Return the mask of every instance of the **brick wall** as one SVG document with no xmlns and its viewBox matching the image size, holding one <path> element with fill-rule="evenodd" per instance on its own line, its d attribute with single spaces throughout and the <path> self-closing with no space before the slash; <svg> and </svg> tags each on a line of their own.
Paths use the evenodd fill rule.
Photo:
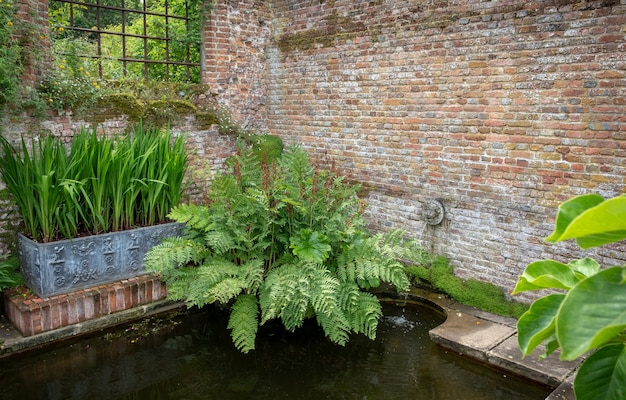
<svg viewBox="0 0 626 400">
<path fill-rule="evenodd" d="M 48 0 L 15 0 L 16 12 L 16 16 L 20 22 L 18 31 L 16 33 L 19 37 L 20 45 L 28 49 L 28 51 L 23 52 L 23 64 L 24 70 L 22 76 L 23 80 L 30 83 L 33 87 L 42 77 L 47 68 L 49 60 L 48 53 L 50 46 L 50 32 L 48 22 Z"/>
<path fill-rule="evenodd" d="M 230 111 L 236 123 L 244 128 L 267 133 L 266 117 L 267 95 L 266 66 L 264 52 L 266 44 L 269 43 L 271 15 L 268 2 L 264 0 L 249 1 L 245 0 L 236 1 L 215 1 L 204 23 L 203 36 L 203 48 L 204 60 L 202 76 L 203 82 L 210 82 L 212 92 L 221 106 Z"/>
<path fill-rule="evenodd" d="M 334 162 L 346 175 L 373 188 L 368 197 L 370 219 L 374 228 L 405 228 L 433 251 L 450 257 L 459 275 L 487 280 L 510 290 L 524 267 L 532 260 L 549 257 L 564 260 L 590 254 L 606 264 L 626 261 L 626 246 L 613 246 L 581 254 L 571 242 L 547 247 L 541 240 L 550 233 L 558 203 L 576 194 L 594 192 L 609 197 L 623 193 L 626 177 L 626 38 L 626 1 L 504 0 L 487 2 L 473 1 L 258 0 L 217 2 L 205 21 L 203 83 L 209 84 L 216 102 L 230 110 L 242 126 L 280 135 L 287 143 L 300 143 L 321 162 Z M 196 132 L 189 143 L 197 149 L 199 167 L 207 163 L 218 169 L 231 143 L 211 131 Z M 440 199 L 446 207 L 446 219 L 436 227 L 424 222 L 424 205 L 430 199 Z M 58 119 L 47 128 L 55 133 Z M 64 130 L 72 123 L 60 121 Z"/>
<path fill-rule="evenodd" d="M 456 1 L 276 0 L 272 2 L 271 40 L 265 45 L 267 72 L 256 79 L 267 79 L 267 125 L 271 133 L 280 135 L 287 143 L 300 143 L 320 160 L 335 162 L 346 175 L 375 187 L 368 197 L 369 217 L 376 228 L 404 228 L 436 252 L 450 257 L 459 275 L 491 281 L 510 291 L 525 265 L 539 257 L 566 260 L 584 255 L 571 243 L 548 246 L 541 242 L 551 231 L 558 203 L 574 195 L 593 192 L 609 197 L 623 193 L 626 174 L 626 1 Z M 428 199 L 440 199 L 448 211 L 443 224 L 433 227 L 424 223 L 423 206 Z M 586 253 L 606 263 L 625 263 L 626 246 L 615 246 Z M 236 107 L 242 88 L 221 76 L 221 101 Z M 229 10 L 214 10 L 229 16 L 244 3 L 224 2 Z M 232 45 L 246 40 L 244 34 L 230 40 L 229 57 L 234 57 Z M 205 83 L 214 84 L 213 75 L 205 74 Z"/>
</svg>

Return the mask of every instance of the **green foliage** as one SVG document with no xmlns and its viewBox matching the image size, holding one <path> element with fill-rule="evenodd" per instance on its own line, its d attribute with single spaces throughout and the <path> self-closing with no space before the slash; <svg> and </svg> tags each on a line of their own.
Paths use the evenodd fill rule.
<svg viewBox="0 0 626 400">
<path fill-rule="evenodd" d="M 152 80 L 183 82 L 200 82 L 200 68 L 192 67 L 188 76 L 186 67 L 182 63 L 186 62 L 188 56 L 190 62 L 200 63 L 200 23 L 199 2 L 195 0 L 178 0 L 143 2 L 131 0 L 123 4 L 126 8 L 149 11 L 144 20 L 142 14 L 130 12 L 123 13 L 115 8 L 120 6 L 119 1 L 103 0 L 99 4 L 109 8 L 101 8 L 98 13 L 95 8 L 74 4 L 71 8 L 65 3 L 52 2 L 49 11 L 54 50 L 59 58 L 68 58 L 78 42 L 81 51 L 76 52 L 85 68 L 93 76 L 98 76 L 101 70 L 103 80 L 145 80 L 145 63 L 128 60 L 142 60 L 180 62 L 167 66 L 158 62 L 147 64 L 147 79 Z M 101 35 L 98 43 L 93 35 L 87 35 L 82 32 L 66 29 L 71 26 L 87 29 L 92 29 L 97 26 L 108 32 L 124 32 L 128 35 L 123 43 L 120 36 L 109 34 Z M 181 18 L 171 18 L 165 19 L 162 15 L 166 12 L 187 17 L 191 19 L 188 25 Z M 104 55 L 98 60 L 92 59 L 97 54 Z M 144 40 L 142 36 L 147 36 L 149 40 Z M 125 64 L 121 59 L 127 60 Z"/>
<path fill-rule="evenodd" d="M 183 137 L 172 138 L 171 132 L 143 128 L 140 124 L 132 134 L 118 138 L 99 137 L 95 129 L 91 132 L 83 130 L 73 138 L 69 151 L 59 139 L 51 136 L 32 141 L 30 148 L 22 138 L 21 148 L 16 148 L 4 137 L 0 137 L 0 173 L 16 203 L 24 220 L 27 234 L 33 239 L 47 242 L 62 238 L 71 238 L 80 233 L 96 234 L 165 222 L 170 209 L 180 202 L 187 162 Z"/>
<path fill-rule="evenodd" d="M 51 110 L 60 111 L 70 110 L 79 113 L 92 107 L 104 93 L 100 86 L 97 67 L 91 59 L 84 59 L 79 56 L 93 50 L 95 45 L 83 39 L 77 38 L 53 41 L 52 67 L 40 84 L 38 88 L 39 95 L 47 104 Z"/>
<path fill-rule="evenodd" d="M 45 109 L 45 105 L 29 85 L 25 85 L 22 76 L 26 65 L 33 65 L 42 60 L 43 48 L 41 41 L 46 37 L 39 33 L 42 23 L 37 16 L 33 16 L 33 21 L 18 17 L 17 10 L 20 4 L 14 0 L 0 0 L 0 111 L 19 112 L 25 109 L 38 114 Z"/>
<path fill-rule="evenodd" d="M 429 261 L 430 265 L 414 266 L 407 267 L 407 272 L 416 279 L 428 282 L 432 287 L 445 293 L 453 298 L 460 303 L 475 307 L 496 314 L 506 316 L 520 317 L 528 308 L 525 304 L 508 299 L 502 288 L 486 282 L 482 282 L 474 279 L 463 280 L 453 274 L 453 269 L 446 257 L 438 256 Z"/>
<path fill-rule="evenodd" d="M 3 0 L 0 4 L 0 107 L 12 102 L 16 100 L 19 90 L 20 82 L 20 78 L 23 68 L 21 61 L 21 51 L 18 41 L 15 36 L 16 26 L 18 20 L 15 14 L 14 3 L 10 0 Z"/>
<path fill-rule="evenodd" d="M 0 259 L 0 291 L 9 288 L 22 284 L 22 279 L 21 275 L 19 271 L 19 259 L 14 256 L 5 256 Z"/>
<path fill-rule="evenodd" d="M 304 151 L 297 147 L 290 147 L 272 163 L 248 150 L 231 158 L 228 173 L 217 175 L 210 188 L 208 205 L 182 205 L 173 209 L 169 218 L 186 223 L 185 236 L 166 240 L 146 255 L 146 268 L 161 274 L 167 284 L 169 296 L 199 306 L 215 302 L 231 306 L 230 330 L 235 346 L 243 352 L 254 349 L 254 341 L 259 325 L 278 318 L 287 329 L 293 331 L 302 325 L 306 318 L 315 317 L 329 339 L 337 344 L 346 344 L 350 333 L 361 333 L 374 339 L 381 309 L 378 299 L 363 290 L 388 282 L 400 290 L 408 290 L 409 282 L 400 259 L 415 262 L 422 261 L 424 254 L 415 241 L 405 240 L 403 232 L 395 231 L 373 235 L 366 230 L 363 216 L 364 204 L 357 196 L 358 186 L 347 185 L 340 176 L 313 167 Z"/>
<path fill-rule="evenodd" d="M 586 258 L 565 264 L 551 260 L 542 260 L 530 264 L 518 281 L 514 293 L 536 290 L 551 289 L 565 292 L 545 296 L 535 301 L 529 310 L 518 321 L 519 345 L 523 354 L 528 355 L 539 345 L 545 342 L 546 349 L 544 357 L 561 348 L 561 359 L 573 360 L 591 351 L 596 351 L 583 362 L 574 381 L 574 388 L 577 400 L 595 399 L 614 400 L 626 398 L 626 267 L 618 266 L 601 270 L 599 265 L 594 259 Z M 560 205 L 554 232 L 547 239 L 550 243 L 574 238 L 581 248 L 590 248 L 626 239 L 626 196 L 622 195 L 608 200 L 594 194 L 573 197 Z"/>
</svg>

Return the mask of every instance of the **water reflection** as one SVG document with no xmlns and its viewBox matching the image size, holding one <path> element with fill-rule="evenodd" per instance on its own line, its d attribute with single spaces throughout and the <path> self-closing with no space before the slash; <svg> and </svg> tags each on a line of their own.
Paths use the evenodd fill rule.
<svg viewBox="0 0 626 400">
<path fill-rule="evenodd" d="M 240 354 L 232 345 L 226 325 L 228 316 L 216 309 L 192 313 L 166 328 L 151 320 L 137 325 L 40 352 L 0 361 L 0 398 L 25 400 L 58 399 L 210 399 L 223 400 L 238 399 L 378 399 L 487 400 L 509 399 L 531 400 L 546 399 L 549 389 L 519 380 L 461 358 L 438 347 L 428 338 L 428 330 L 442 322 L 441 316 L 426 307 L 414 306 L 404 308 L 387 306 L 375 341 L 355 335 L 345 348 L 329 343 L 315 324 L 307 324 L 295 333 L 285 332 L 280 326 L 264 326 L 257 340 L 257 350 L 247 355 Z"/>
</svg>

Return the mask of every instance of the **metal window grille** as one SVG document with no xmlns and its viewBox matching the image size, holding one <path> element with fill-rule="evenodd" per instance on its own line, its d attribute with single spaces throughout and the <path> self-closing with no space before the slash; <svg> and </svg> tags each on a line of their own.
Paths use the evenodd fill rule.
<svg viewBox="0 0 626 400">
<path fill-rule="evenodd" d="M 98 0 L 94 2 L 67 0 L 50 0 L 51 29 L 53 33 L 53 40 L 65 40 L 64 44 L 57 47 L 57 54 L 86 60 L 102 79 L 119 79 L 123 78 L 168 81 L 198 82 L 200 75 L 200 40 L 197 4 L 190 6 L 189 0 Z"/>
</svg>

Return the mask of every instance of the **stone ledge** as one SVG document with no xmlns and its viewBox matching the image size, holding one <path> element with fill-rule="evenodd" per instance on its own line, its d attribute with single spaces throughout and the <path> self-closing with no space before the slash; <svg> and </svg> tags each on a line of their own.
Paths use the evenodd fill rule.
<svg viewBox="0 0 626 400">
<path fill-rule="evenodd" d="M 18 289 L 13 289 L 6 292 L 4 296 L 4 314 L 21 334 L 26 337 L 61 328 L 78 324 L 90 320 L 165 299 L 167 294 L 166 285 L 153 275 L 146 274 L 140 276 L 73 292 L 45 298 L 41 298 L 29 292 Z"/>
</svg>

